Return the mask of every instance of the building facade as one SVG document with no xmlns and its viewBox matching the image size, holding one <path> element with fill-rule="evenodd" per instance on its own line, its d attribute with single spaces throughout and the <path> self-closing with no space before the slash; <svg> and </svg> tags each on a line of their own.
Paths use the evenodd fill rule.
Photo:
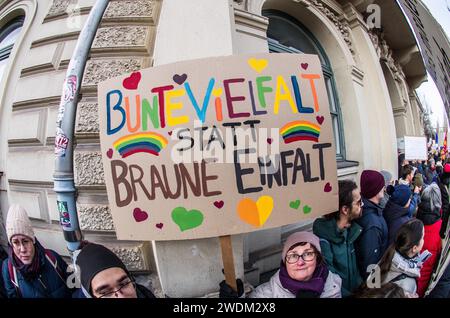
<svg viewBox="0 0 450 318">
<path fill-rule="evenodd" d="M 185 241 L 153 242 L 119 241 L 115 238 L 114 225 L 109 211 L 101 159 L 97 107 L 97 82 L 139 69 L 190 59 L 238 54 L 272 52 L 308 53 L 319 55 L 324 71 L 332 116 L 339 178 L 351 178 L 358 180 L 360 172 L 365 169 L 387 170 L 397 177 L 397 140 L 405 136 L 424 136 L 422 120 L 423 110 L 414 91 L 426 78 L 426 72 L 413 33 L 395 1 L 365 0 L 111 0 L 98 28 L 85 69 L 77 111 L 74 157 L 78 215 L 85 239 L 105 244 L 120 256 L 130 269 L 148 279 L 159 293 L 174 297 L 214 295 L 223 276 L 220 247 L 218 238 Z M 3 222 L 10 203 L 20 203 L 25 207 L 33 221 L 37 237 L 47 246 L 68 257 L 60 225 L 55 194 L 53 190 L 54 148 L 57 113 L 66 71 L 80 32 L 95 0 L 14 0 L 0 2 L 0 210 Z M 310 226 L 312 221 L 232 237 L 237 276 L 255 285 L 278 266 L 283 239 L 293 231 Z M 5 244 L 3 228 L 1 232 Z"/>
</svg>

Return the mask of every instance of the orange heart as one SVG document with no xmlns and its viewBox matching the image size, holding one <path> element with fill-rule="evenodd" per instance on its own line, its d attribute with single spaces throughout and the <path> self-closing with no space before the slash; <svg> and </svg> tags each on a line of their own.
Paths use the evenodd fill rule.
<svg viewBox="0 0 450 318">
<path fill-rule="evenodd" d="M 238 214 L 241 220 L 247 223 L 256 227 L 262 227 L 265 223 L 269 217 L 272 212 L 273 208 L 273 198 L 269 196 L 262 196 L 256 202 L 249 198 L 245 198 L 241 200 L 238 204 L 237 209 Z"/>
</svg>

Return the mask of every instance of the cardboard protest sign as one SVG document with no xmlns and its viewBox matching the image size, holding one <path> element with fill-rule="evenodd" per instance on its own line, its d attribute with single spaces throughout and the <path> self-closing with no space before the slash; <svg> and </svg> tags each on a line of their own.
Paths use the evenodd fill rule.
<svg viewBox="0 0 450 318">
<path fill-rule="evenodd" d="M 282 226 L 335 211 L 338 203 L 337 175 L 334 142 L 327 94 L 319 59 L 314 55 L 280 54 L 261 54 L 248 56 L 236 56 L 201 59 L 145 69 L 103 82 L 98 86 L 101 147 L 109 203 L 118 238 L 129 240 L 168 240 L 191 239 L 229 235 Z"/>
<path fill-rule="evenodd" d="M 408 160 L 427 160 L 428 158 L 427 144 L 426 137 L 413 137 L 405 136 L 404 138 L 405 152 L 405 159 Z"/>
</svg>

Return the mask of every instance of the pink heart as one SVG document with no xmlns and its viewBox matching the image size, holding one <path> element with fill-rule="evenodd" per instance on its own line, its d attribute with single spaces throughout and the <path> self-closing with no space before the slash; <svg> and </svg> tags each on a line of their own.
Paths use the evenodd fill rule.
<svg viewBox="0 0 450 318">
<path fill-rule="evenodd" d="M 272 138 L 267 138 L 267 143 L 270 144 L 274 141 L 273 140 Z"/>
<path fill-rule="evenodd" d="M 328 192 L 327 193 L 332 191 L 332 185 L 331 187 L 330 183 L 327 183 L 324 188 L 324 192 Z"/>
<path fill-rule="evenodd" d="M 136 90 L 138 86 L 141 79 L 141 73 L 139 72 L 134 72 L 128 77 L 123 80 L 123 87 L 130 90 Z"/>
<path fill-rule="evenodd" d="M 113 155 L 113 149 L 110 148 L 107 152 L 106 154 L 109 159 L 111 159 Z"/>
<path fill-rule="evenodd" d="M 308 63 L 301 63 L 301 67 L 305 70 L 307 70 L 307 69 L 309 65 Z"/>
<path fill-rule="evenodd" d="M 148 217 L 148 213 L 144 211 L 139 208 L 135 208 L 133 212 L 133 215 L 136 221 L 136 222 L 140 222 L 145 221 Z"/>
<path fill-rule="evenodd" d="M 157 225 L 156 223 L 156 227 L 159 229 L 162 229 L 163 225 L 163 223 L 159 223 Z"/>
<path fill-rule="evenodd" d="M 219 209 L 221 209 L 224 205 L 224 201 L 220 200 L 221 201 L 216 201 L 214 202 L 214 206 L 218 208 Z"/>
<path fill-rule="evenodd" d="M 322 116 L 317 116 L 316 119 L 319 124 L 320 124 L 321 126 L 324 121 L 324 117 Z"/>
</svg>

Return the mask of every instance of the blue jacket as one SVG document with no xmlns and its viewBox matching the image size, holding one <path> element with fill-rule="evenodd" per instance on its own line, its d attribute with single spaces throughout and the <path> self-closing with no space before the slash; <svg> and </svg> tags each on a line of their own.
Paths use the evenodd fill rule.
<svg viewBox="0 0 450 318">
<path fill-rule="evenodd" d="M 58 273 L 46 257 L 45 253 L 41 253 L 40 258 L 41 265 L 40 269 L 40 273 L 37 278 L 30 280 L 25 279 L 22 275 L 19 270 L 16 270 L 17 274 L 17 279 L 21 295 L 18 295 L 15 287 L 10 277 L 8 267 L 8 259 L 3 261 L 2 270 L 2 276 L 8 298 L 71 298 L 71 290 L 66 286 L 67 272 L 67 263 L 55 252 L 51 250 L 50 251 L 57 261 Z"/>
<path fill-rule="evenodd" d="M 380 206 L 364 198 L 363 199 L 364 204 L 361 218 L 357 219 L 356 222 L 364 229 L 356 242 L 356 252 L 360 274 L 365 280 L 368 276 L 367 267 L 372 264 L 377 264 L 380 260 L 388 246 L 388 228 L 385 220 L 383 217 L 382 210 Z"/>
<path fill-rule="evenodd" d="M 388 246 L 394 242 L 397 233 L 400 227 L 405 223 L 411 219 L 408 208 L 401 207 L 401 206 L 389 200 L 386 206 L 383 211 L 383 215 L 385 219 L 386 223 L 388 227 Z"/>
</svg>

